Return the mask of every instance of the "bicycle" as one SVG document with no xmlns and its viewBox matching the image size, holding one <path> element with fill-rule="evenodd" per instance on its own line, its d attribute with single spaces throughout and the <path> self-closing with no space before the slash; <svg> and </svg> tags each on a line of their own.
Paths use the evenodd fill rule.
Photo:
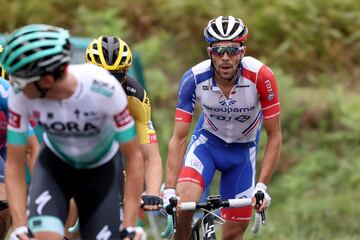
<svg viewBox="0 0 360 240">
<path fill-rule="evenodd" d="M 221 200 L 220 195 L 212 195 L 207 198 L 205 202 L 184 202 L 180 203 L 180 206 L 177 206 L 177 198 L 170 198 L 170 205 L 165 209 L 168 214 L 167 219 L 167 226 L 165 231 L 161 233 L 161 237 L 170 239 L 172 237 L 172 233 L 176 233 L 176 211 L 180 210 L 181 211 L 202 209 L 203 213 L 202 217 L 197 220 L 192 226 L 191 236 L 190 240 L 216 240 L 215 227 L 216 219 L 220 219 L 220 225 L 226 221 L 212 212 L 223 207 L 229 207 L 233 208 L 249 206 L 252 205 L 252 198 L 232 199 L 225 200 Z M 252 233 L 257 233 L 260 229 L 261 224 L 265 224 L 265 213 L 263 210 L 261 213 L 255 212 L 255 220 L 252 229 Z M 256 205 L 261 205 L 264 198 L 263 192 L 259 191 L 255 195 Z M 201 235 L 201 229 L 203 230 Z"/>
</svg>

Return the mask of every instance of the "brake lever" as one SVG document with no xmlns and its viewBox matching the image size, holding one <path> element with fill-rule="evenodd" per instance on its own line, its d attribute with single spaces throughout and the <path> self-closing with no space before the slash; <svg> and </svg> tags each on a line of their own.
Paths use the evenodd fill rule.
<svg viewBox="0 0 360 240">
<path fill-rule="evenodd" d="M 256 206 L 259 207 L 263 204 L 264 197 L 264 193 L 262 191 L 258 191 L 258 193 L 257 191 L 255 195 L 256 201 Z M 264 225 L 266 224 L 265 219 L 265 210 L 263 210 L 260 212 L 261 216 L 262 224 Z"/>
</svg>

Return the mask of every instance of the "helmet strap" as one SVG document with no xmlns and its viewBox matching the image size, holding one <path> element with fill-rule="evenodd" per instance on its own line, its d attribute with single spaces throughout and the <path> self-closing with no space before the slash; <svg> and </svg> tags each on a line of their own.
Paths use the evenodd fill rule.
<svg viewBox="0 0 360 240">
<path fill-rule="evenodd" d="M 122 85 L 126 83 L 127 70 L 125 70 L 124 73 L 124 75 L 120 81 L 120 82 Z"/>
</svg>

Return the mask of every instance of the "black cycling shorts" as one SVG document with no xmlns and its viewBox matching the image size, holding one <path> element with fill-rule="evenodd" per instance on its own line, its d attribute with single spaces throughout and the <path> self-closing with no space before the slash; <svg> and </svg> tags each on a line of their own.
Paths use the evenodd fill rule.
<svg viewBox="0 0 360 240">
<path fill-rule="evenodd" d="M 44 147 L 40 153 L 35 167 L 30 186 L 29 197 L 29 226 L 33 233 L 48 231 L 58 233 L 63 235 L 64 231 L 64 224 L 66 220 L 68 212 L 70 198 L 74 198 L 77 204 L 80 222 L 80 232 L 82 239 L 110 239 L 119 238 L 119 228 L 121 223 L 120 204 L 122 198 L 123 186 L 123 165 L 118 152 L 112 160 L 101 166 L 89 169 L 75 169 L 64 162 L 48 148 Z"/>
</svg>

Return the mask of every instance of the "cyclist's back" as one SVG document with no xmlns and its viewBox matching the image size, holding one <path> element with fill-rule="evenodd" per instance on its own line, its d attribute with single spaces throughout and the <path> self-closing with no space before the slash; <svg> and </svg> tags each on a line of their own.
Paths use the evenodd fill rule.
<svg viewBox="0 0 360 240">
<path fill-rule="evenodd" d="M 151 120 L 151 103 L 147 93 L 143 86 L 134 78 L 127 73 L 125 79 L 122 83 L 122 85 L 128 98 L 129 110 L 133 117 L 134 117 L 137 133 L 141 144 L 153 143 L 157 142 L 156 133 Z"/>
</svg>

